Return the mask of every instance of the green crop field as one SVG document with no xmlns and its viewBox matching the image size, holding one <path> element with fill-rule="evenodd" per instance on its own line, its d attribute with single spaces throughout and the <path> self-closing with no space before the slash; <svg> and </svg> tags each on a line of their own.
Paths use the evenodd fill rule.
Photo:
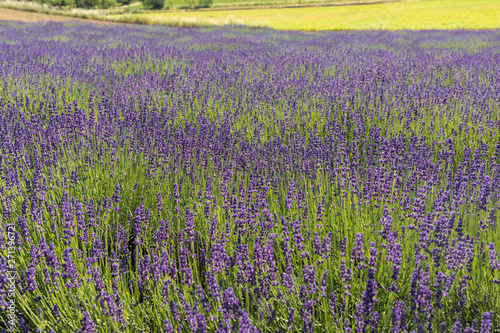
<svg viewBox="0 0 500 333">
<path fill-rule="evenodd" d="M 376 3 L 395 2 L 402 1 L 400 0 L 205 0 L 205 3 L 210 3 L 210 8 L 222 8 L 251 7 L 276 6 L 293 6 L 298 5 L 302 6 L 317 5 L 355 5 Z M 199 1 L 195 0 L 165 0 L 165 7 L 172 9 L 173 8 L 186 8 L 195 7 Z"/>
<path fill-rule="evenodd" d="M 239 24 L 253 26 L 262 26 L 285 30 L 304 30 L 308 31 L 323 30 L 358 29 L 362 30 L 373 29 L 387 29 L 391 30 L 404 29 L 416 30 L 427 29 L 487 29 L 500 28 L 500 0 L 422 0 L 372 4 L 322 7 L 265 9 L 210 11 L 162 12 L 113 16 L 108 17 L 113 20 L 151 24 L 179 25 L 186 26 Z"/>
</svg>

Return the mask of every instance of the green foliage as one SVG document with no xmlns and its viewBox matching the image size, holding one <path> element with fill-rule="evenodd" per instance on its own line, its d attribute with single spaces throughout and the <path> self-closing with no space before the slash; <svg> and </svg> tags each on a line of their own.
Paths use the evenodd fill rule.
<svg viewBox="0 0 500 333">
<path fill-rule="evenodd" d="M 183 0 L 183 1 L 180 7 L 183 8 L 189 8 L 193 9 L 198 8 L 208 8 L 212 6 L 213 2 L 213 0 Z"/>
<path fill-rule="evenodd" d="M 38 0 L 36 2 L 50 6 L 58 7 L 75 8 L 85 8 L 89 9 L 94 8 L 109 8 L 113 7 L 117 5 L 117 0 Z M 131 0 L 124 0 L 130 4 Z"/>
<path fill-rule="evenodd" d="M 41 0 L 40 3 L 45 4 L 50 6 L 63 7 L 67 7 L 71 8 L 75 7 L 75 1 L 73 0 Z"/>
<path fill-rule="evenodd" d="M 116 6 L 117 4 L 116 0 L 76 0 L 77 6 L 79 8 L 108 8 Z"/>
<path fill-rule="evenodd" d="M 198 6 L 196 7 L 201 8 L 207 8 L 211 7 L 212 3 L 213 5 L 213 0 L 198 0 Z"/>
<path fill-rule="evenodd" d="M 144 6 L 154 9 L 163 9 L 163 8 L 165 4 L 165 0 L 144 0 Z"/>
</svg>

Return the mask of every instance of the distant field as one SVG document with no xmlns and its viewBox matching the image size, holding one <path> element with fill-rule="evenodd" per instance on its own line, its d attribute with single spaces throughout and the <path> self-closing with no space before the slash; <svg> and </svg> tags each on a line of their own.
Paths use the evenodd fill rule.
<svg viewBox="0 0 500 333">
<path fill-rule="evenodd" d="M 210 8 L 239 7 L 248 7 L 271 6 L 289 6 L 301 5 L 305 6 L 310 5 L 321 5 L 330 4 L 335 5 L 354 4 L 377 3 L 387 2 L 406 1 L 404 0 L 212 0 Z M 197 0 L 165 0 L 166 7 L 173 8 L 190 7 L 201 1 Z M 204 0 L 209 1 L 211 0 Z"/>
<path fill-rule="evenodd" d="M 424 0 L 360 5 L 321 7 L 293 8 L 241 10 L 170 12 L 108 16 L 110 19 L 124 21 L 151 24 L 179 25 L 184 26 L 237 24 L 253 26 L 265 26 L 277 29 L 288 30 L 304 30 L 308 31 L 321 30 L 360 29 L 387 29 L 391 30 L 404 29 L 416 30 L 425 29 L 485 29 L 500 28 L 500 0 Z"/>
</svg>

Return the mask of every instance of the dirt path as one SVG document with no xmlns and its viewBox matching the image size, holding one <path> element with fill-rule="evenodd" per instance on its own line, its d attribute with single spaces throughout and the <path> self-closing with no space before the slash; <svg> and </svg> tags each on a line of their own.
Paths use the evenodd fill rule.
<svg viewBox="0 0 500 333">
<path fill-rule="evenodd" d="M 57 15 L 52 15 L 40 13 L 9 9 L 4 8 L 0 8 L 0 20 L 12 20 L 26 22 L 54 21 L 56 22 L 75 21 L 89 22 L 102 24 L 106 24 L 109 22 L 105 22 L 87 19 L 82 19 L 73 17 Z"/>
</svg>

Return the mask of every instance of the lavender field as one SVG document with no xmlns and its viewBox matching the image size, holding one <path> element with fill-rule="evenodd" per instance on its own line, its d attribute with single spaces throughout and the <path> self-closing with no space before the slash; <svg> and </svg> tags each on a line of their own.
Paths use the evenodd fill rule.
<svg viewBox="0 0 500 333">
<path fill-rule="evenodd" d="M 243 28 L 177 28 L 46 23 L 32 24 L 11 23 L 0 25 L 0 252 L 0 329 L 11 332 L 498 332 L 500 325 L 500 31 L 354 32 L 305 33 Z"/>
</svg>

